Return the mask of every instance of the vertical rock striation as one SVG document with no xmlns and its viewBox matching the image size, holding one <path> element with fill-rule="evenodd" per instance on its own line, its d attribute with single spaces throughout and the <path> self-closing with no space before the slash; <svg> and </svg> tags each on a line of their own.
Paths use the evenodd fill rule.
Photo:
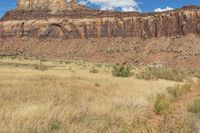
<svg viewBox="0 0 200 133">
<path fill-rule="evenodd" d="M 73 39 L 91 38 L 114 37 L 136 37 L 147 38 L 160 37 L 183 36 L 189 34 L 195 34 L 200 35 L 200 7 L 196 6 L 190 6 L 175 10 L 159 13 L 154 13 L 142 14 L 134 12 L 130 13 L 108 12 L 89 9 L 82 6 L 78 5 L 76 0 L 67 3 L 63 0 L 19 0 L 17 10 L 11 11 L 6 14 L 0 21 L 0 38 L 21 37 L 50 38 Z M 53 11 L 63 11 L 61 12 L 52 12 Z"/>
</svg>

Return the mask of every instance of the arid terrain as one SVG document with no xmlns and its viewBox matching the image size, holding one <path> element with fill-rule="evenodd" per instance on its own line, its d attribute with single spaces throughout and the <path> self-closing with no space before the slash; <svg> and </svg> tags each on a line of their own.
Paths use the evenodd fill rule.
<svg viewBox="0 0 200 133">
<path fill-rule="evenodd" d="M 94 10 L 78 4 L 76 0 L 69 2 L 62 0 L 18 0 L 16 9 L 7 12 L 0 20 L 0 133 L 200 133 L 200 21 L 200 7 L 191 5 L 168 11 L 157 13 L 149 13 L 129 12 L 125 13 L 117 12 Z"/>
<path fill-rule="evenodd" d="M 40 40 L 32 38 L 25 38 L 21 39 L 17 38 L 9 39 L 0 42 L 0 55 L 5 56 L 9 56 L 13 55 L 16 56 L 29 57 L 38 59 L 42 58 L 45 59 L 60 59 L 88 61 L 92 62 L 101 63 L 119 63 L 132 64 L 136 66 L 144 66 L 153 65 L 158 66 L 162 65 L 167 66 L 182 68 L 184 67 L 196 69 L 200 68 L 200 40 L 199 36 L 193 35 L 189 35 L 185 37 L 155 38 L 144 40 L 140 38 L 114 38 L 88 39 L 56 40 L 52 39 L 48 40 Z"/>
<path fill-rule="evenodd" d="M 126 63 L 133 64 L 137 66 L 153 65 L 165 65 L 175 67 L 182 67 L 199 68 L 200 66 L 200 15 L 200 6 L 186 6 L 179 9 L 158 13 L 143 13 L 131 12 L 127 13 L 113 12 L 109 12 L 90 9 L 74 3 L 68 3 L 64 9 L 57 11 L 57 4 L 53 3 L 47 7 L 42 3 L 49 0 L 36 0 L 40 3 L 37 7 L 30 1 L 30 7 L 27 7 L 23 4 L 24 0 L 21 0 L 16 9 L 8 12 L 0 19 L 0 55 L 10 55 L 36 58 L 57 59 L 80 60 L 96 62 L 119 63 Z M 38 10 L 34 8 L 39 8 Z"/>
<path fill-rule="evenodd" d="M 40 133 L 61 132 L 59 133 L 72 132 L 77 133 L 82 132 L 86 133 L 97 132 L 109 132 L 113 133 L 136 132 L 157 132 L 170 131 L 175 133 L 180 132 L 186 133 L 198 131 L 198 121 L 195 116 L 187 112 L 187 108 L 188 104 L 199 98 L 200 90 L 198 80 L 189 76 L 181 82 L 160 79 L 156 80 L 147 80 L 138 78 L 135 74 L 130 77 L 125 78 L 115 77 L 112 74 L 112 64 L 107 64 L 71 61 L 59 61 L 35 60 L 11 57 L 1 57 L 0 62 L 0 106 L 0 132 L 17 133 L 25 132 L 32 133 Z M 167 113 L 155 112 L 155 103 L 158 94 L 163 94 L 170 99 L 169 104 L 170 111 Z M 167 88 L 186 83 L 192 85 L 191 90 L 175 98 L 172 98 Z M 134 68 L 130 71 L 138 73 L 145 68 Z M 163 111 L 169 110 L 164 107 Z"/>
</svg>

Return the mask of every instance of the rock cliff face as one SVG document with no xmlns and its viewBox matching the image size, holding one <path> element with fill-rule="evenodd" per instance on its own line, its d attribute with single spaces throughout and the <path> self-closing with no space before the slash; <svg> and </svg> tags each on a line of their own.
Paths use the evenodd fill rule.
<svg viewBox="0 0 200 133">
<path fill-rule="evenodd" d="M 154 13 L 142 14 L 134 12 L 130 13 L 109 12 L 93 10 L 79 5 L 74 1 L 67 3 L 63 0 L 19 0 L 17 10 L 11 11 L 6 14 L 0 21 L 0 38 L 21 37 L 31 37 L 47 39 L 48 38 L 73 39 L 93 38 L 112 37 L 138 37 L 147 38 L 160 37 L 183 36 L 191 33 L 195 34 L 200 35 L 200 7 L 196 6 L 191 6 L 171 11 L 159 13 Z M 59 6 L 61 10 L 57 10 Z"/>
<path fill-rule="evenodd" d="M 181 67 L 200 68 L 200 7 L 196 6 L 189 6 L 171 11 L 156 13 L 145 13 L 143 14 L 136 12 L 125 13 L 101 11 L 90 9 L 77 4 L 76 0 L 67 3 L 63 0 L 19 0 L 17 10 L 9 11 L 0 21 L 0 55 L 7 56 L 5 55 L 21 56 L 37 58 L 50 58 L 76 60 L 81 60 L 101 62 L 124 63 L 124 62 L 138 65 L 159 64 L 169 65 L 175 67 Z"/>
<path fill-rule="evenodd" d="M 76 0 L 72 0 L 67 3 L 67 2 L 64 1 L 66 0 L 18 0 L 18 3 L 17 10 L 64 10 L 71 7 L 70 5 L 74 5 L 72 4 L 76 5 L 77 3 L 77 1 Z"/>
</svg>

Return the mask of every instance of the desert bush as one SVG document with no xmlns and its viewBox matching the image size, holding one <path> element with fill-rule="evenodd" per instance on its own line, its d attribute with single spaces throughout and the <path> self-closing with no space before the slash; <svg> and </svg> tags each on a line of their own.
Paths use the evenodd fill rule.
<svg viewBox="0 0 200 133">
<path fill-rule="evenodd" d="M 193 77 L 200 78 L 200 70 L 199 69 L 193 70 L 195 69 L 187 69 L 184 71 L 188 74 L 186 75 L 189 75 Z"/>
<path fill-rule="evenodd" d="M 193 75 L 194 75 L 194 77 L 200 78 L 200 70 L 196 71 L 195 71 Z"/>
<path fill-rule="evenodd" d="M 168 94 L 169 94 L 175 98 L 176 98 L 185 94 L 190 91 L 191 91 L 192 84 L 188 83 L 185 84 L 181 85 L 179 85 L 179 84 L 175 86 L 171 87 L 169 87 L 167 88 L 168 92 Z"/>
<path fill-rule="evenodd" d="M 154 105 L 154 111 L 155 113 L 160 115 L 165 114 L 167 114 L 169 111 L 169 101 L 167 97 L 165 96 L 167 95 L 161 94 L 157 94 L 156 97 Z"/>
<path fill-rule="evenodd" d="M 131 72 L 131 67 L 129 66 L 121 65 L 117 64 L 115 65 L 114 65 L 112 69 L 112 73 L 114 77 L 130 77 L 132 75 Z"/>
<path fill-rule="evenodd" d="M 48 67 L 44 65 L 42 61 L 40 61 L 39 64 L 37 64 L 33 67 L 37 70 L 43 71 L 48 70 Z"/>
<path fill-rule="evenodd" d="M 88 72 L 93 73 L 99 73 L 99 70 L 94 67 L 92 67 L 92 69 Z"/>
<path fill-rule="evenodd" d="M 200 80 L 198 80 L 194 86 L 195 89 L 200 89 Z"/>
<path fill-rule="evenodd" d="M 73 63 L 70 61 L 65 61 L 64 63 L 67 65 L 68 64 Z"/>
<path fill-rule="evenodd" d="M 49 123 L 50 125 L 50 131 L 58 131 L 61 127 L 60 128 L 60 123 L 57 121 L 53 121 Z"/>
<path fill-rule="evenodd" d="M 96 64 L 96 67 L 101 68 L 102 66 L 102 64 Z"/>
<path fill-rule="evenodd" d="M 175 119 L 174 116 L 170 115 L 166 115 L 164 118 L 164 119 L 157 127 L 157 131 L 155 132 L 160 133 L 196 133 L 198 132 L 198 128 L 196 124 L 197 121 L 195 117 L 183 115 L 177 116 Z"/>
<path fill-rule="evenodd" d="M 188 112 L 191 112 L 196 114 L 200 114 L 200 98 L 198 99 L 197 99 L 193 102 L 189 104 L 187 108 Z"/>
<path fill-rule="evenodd" d="M 182 81 L 186 78 L 186 74 L 183 71 L 175 69 L 164 67 L 158 67 L 160 68 L 154 67 L 149 67 L 147 68 L 135 76 L 138 77 L 136 78 L 148 80 L 163 79 L 177 81 Z"/>
</svg>

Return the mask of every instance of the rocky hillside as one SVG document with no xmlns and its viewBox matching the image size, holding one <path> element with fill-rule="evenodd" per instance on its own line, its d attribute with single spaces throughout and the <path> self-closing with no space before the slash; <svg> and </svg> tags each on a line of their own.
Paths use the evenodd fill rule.
<svg viewBox="0 0 200 133">
<path fill-rule="evenodd" d="M 17 9 L 7 13 L 1 20 L 0 25 L 0 38 L 21 37 L 50 38 L 75 39 L 89 38 L 112 37 L 136 37 L 147 38 L 160 37 L 181 36 L 189 34 L 189 33 L 200 34 L 200 7 L 196 6 L 189 6 L 179 9 L 171 11 L 159 13 L 152 13 L 142 14 L 135 12 L 128 13 L 110 12 L 100 11 L 89 9 L 83 6 L 77 4 L 74 0 L 68 3 L 63 0 L 19 0 Z"/>
<path fill-rule="evenodd" d="M 91 9 L 77 4 L 76 0 L 66 3 L 62 0 L 18 0 L 18 7 L 14 10 L 8 12 L 0 19 L 0 55 L 10 55 L 31 57 L 38 58 L 50 58 L 76 60 L 81 60 L 101 62 L 124 63 L 130 63 L 138 65 L 161 64 L 177 67 L 181 67 L 200 68 L 200 7 L 196 6 L 186 6 L 179 9 L 158 13 L 144 13 L 132 12 L 126 13 L 102 11 Z M 43 3 L 49 3 L 46 5 Z"/>
</svg>

